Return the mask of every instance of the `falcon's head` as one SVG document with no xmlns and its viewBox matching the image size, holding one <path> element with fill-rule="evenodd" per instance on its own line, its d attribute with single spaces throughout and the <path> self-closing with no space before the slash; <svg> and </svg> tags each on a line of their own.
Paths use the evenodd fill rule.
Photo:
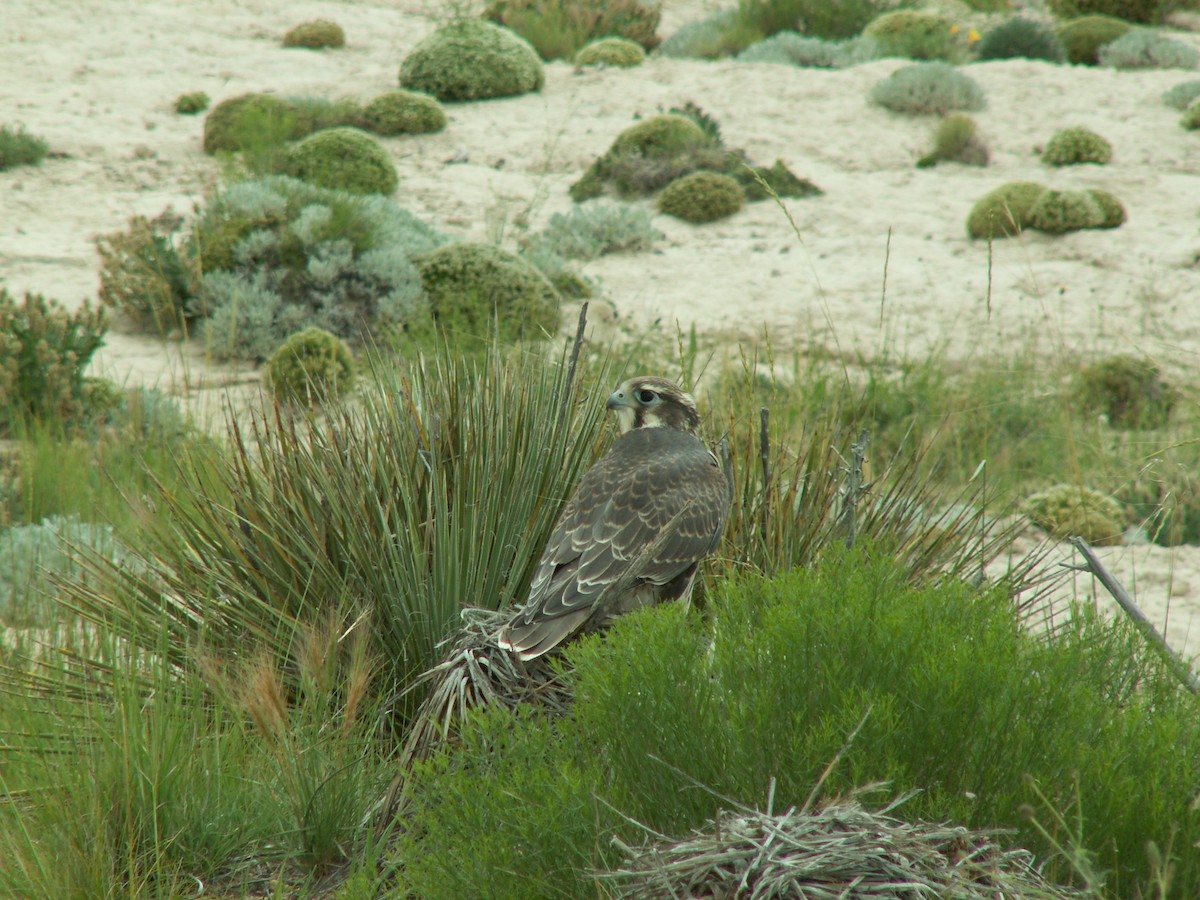
<svg viewBox="0 0 1200 900">
<path fill-rule="evenodd" d="M 608 398 L 607 409 L 614 411 L 618 419 L 619 431 L 623 434 L 636 428 L 666 427 L 694 434 L 699 431 L 700 419 L 693 398 L 672 382 L 654 376 L 639 376 L 623 382 Z"/>
</svg>

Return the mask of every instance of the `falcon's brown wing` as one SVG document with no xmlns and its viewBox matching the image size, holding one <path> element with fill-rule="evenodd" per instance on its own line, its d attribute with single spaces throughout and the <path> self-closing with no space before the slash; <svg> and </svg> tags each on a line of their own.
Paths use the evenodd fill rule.
<svg viewBox="0 0 1200 900">
<path fill-rule="evenodd" d="M 661 587 L 689 573 L 719 543 L 727 510 L 726 481 L 712 453 L 692 434 L 669 428 L 640 428 L 618 437 L 609 452 L 586 473 L 553 530 L 531 584 L 528 603 L 501 637 L 501 643 L 528 659 L 544 654 L 594 621 L 623 610 L 622 599 L 604 591 L 622 579 L 634 590 Z"/>
</svg>

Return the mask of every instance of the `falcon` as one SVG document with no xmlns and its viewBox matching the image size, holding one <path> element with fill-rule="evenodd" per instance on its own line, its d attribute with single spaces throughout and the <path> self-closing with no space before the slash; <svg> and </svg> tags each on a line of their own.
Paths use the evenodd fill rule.
<svg viewBox="0 0 1200 900">
<path fill-rule="evenodd" d="M 689 601 L 699 562 L 719 545 L 731 497 L 720 464 L 698 435 L 701 422 L 693 398 L 666 379 L 643 375 L 623 382 L 608 398 L 606 407 L 616 415 L 620 434 L 606 454 L 587 471 L 557 521 L 532 580 L 527 604 L 500 632 L 497 643 L 523 660 L 536 659 L 577 635 L 604 629 L 617 617 L 639 608 L 672 600 Z"/>
</svg>

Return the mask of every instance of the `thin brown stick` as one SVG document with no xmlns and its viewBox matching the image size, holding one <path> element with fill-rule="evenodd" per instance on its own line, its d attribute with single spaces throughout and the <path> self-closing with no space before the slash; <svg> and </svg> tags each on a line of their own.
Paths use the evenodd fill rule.
<svg viewBox="0 0 1200 900">
<path fill-rule="evenodd" d="M 560 428 L 565 426 L 570 409 L 573 388 L 579 357 L 584 340 L 589 304 L 585 299 L 581 306 L 576 333 L 569 359 L 567 376 L 560 408 Z"/>
<path fill-rule="evenodd" d="M 760 411 L 760 432 L 759 437 L 760 459 L 762 471 L 762 481 L 760 513 L 760 530 L 762 539 L 765 545 L 768 538 L 768 528 L 770 512 L 770 497 L 769 488 L 771 479 L 769 421 L 770 413 L 768 407 L 762 407 Z"/>
<path fill-rule="evenodd" d="M 1147 640 L 1166 657 L 1172 669 L 1183 685 L 1193 694 L 1200 694 L 1200 680 L 1190 665 L 1174 651 L 1148 618 L 1141 612 L 1133 598 L 1103 565 L 1085 540 L 1079 537 L 1073 537 L 1068 540 L 1084 557 L 1086 565 L 1078 568 L 1091 572 L 1117 602 Z"/>
<path fill-rule="evenodd" d="M 863 490 L 863 469 L 867 447 L 869 443 L 869 430 L 863 428 L 858 439 L 851 447 L 852 459 L 849 471 L 849 480 L 843 502 L 842 521 L 846 529 L 846 548 L 853 548 L 856 540 L 857 524 L 857 502 Z"/>
</svg>

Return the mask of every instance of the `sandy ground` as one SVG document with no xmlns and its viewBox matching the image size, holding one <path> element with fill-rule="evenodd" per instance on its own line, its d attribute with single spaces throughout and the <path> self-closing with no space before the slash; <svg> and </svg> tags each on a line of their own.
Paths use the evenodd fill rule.
<svg viewBox="0 0 1200 900">
<path fill-rule="evenodd" d="M 993 155 L 990 167 L 913 168 L 930 141 L 932 121 L 896 115 L 867 104 L 869 88 L 903 63 L 888 59 L 842 71 L 652 58 L 642 69 L 575 72 L 564 62 L 548 65 L 545 90 L 525 97 L 446 107 L 450 125 L 440 134 L 386 140 L 400 171 L 399 202 L 453 236 L 513 242 L 523 213 L 533 229 L 571 205 L 565 189 L 632 120 L 692 100 L 720 121 L 727 142 L 765 164 L 778 158 L 825 189 L 823 197 L 789 202 L 799 238 L 773 203 L 754 204 L 727 221 L 697 228 L 656 215 L 666 239 L 656 254 L 606 257 L 586 266 L 622 319 L 637 327 L 656 320 L 737 338 L 769 336 L 776 346 L 865 355 L 920 356 L 937 347 L 954 359 L 1033 348 L 1044 357 L 1120 351 L 1151 355 L 1169 370 L 1194 371 L 1200 339 L 1200 142 L 1159 99 L 1163 90 L 1200 74 L 1176 71 L 1121 72 L 1014 60 L 969 66 L 989 101 L 976 118 Z M 216 166 L 200 149 L 202 118 L 175 115 L 174 97 L 200 89 L 218 100 L 254 89 L 289 95 L 368 98 L 393 86 L 405 53 L 436 26 L 437 3 L 121 0 L 81 0 L 47 9 L 21 0 L 0 0 L 0 123 L 24 125 L 62 155 L 36 167 L 0 173 L 0 281 L 13 291 L 35 290 L 73 305 L 97 294 L 99 263 L 94 238 L 124 228 L 130 216 L 190 211 L 216 179 Z M 1033 233 L 989 247 L 966 238 L 964 222 L 973 202 L 998 184 L 1021 179 L 1061 188 L 1102 187 L 1124 200 L 1130 219 L 1121 229 L 1055 237 Z M 1200 653 L 1200 550 L 1133 545 L 1106 550 L 1103 557 L 1177 646 Z M 96 371 L 125 382 L 153 384 L 187 396 L 254 376 L 208 365 L 198 351 L 123 332 L 117 327 L 96 360 Z M 1052 171 L 1038 162 L 1037 148 L 1066 124 L 1092 127 L 1115 145 L 1112 164 Z M 294 23 L 317 17 L 335 18 L 347 29 L 348 47 L 338 51 L 284 50 L 278 39 Z M 730 3 L 667 0 L 662 35 Z M 1077 578 L 1071 588 L 1080 599 L 1092 594 L 1090 579 Z M 1180 34 L 1180 38 L 1200 47 L 1200 35 Z"/>
</svg>

